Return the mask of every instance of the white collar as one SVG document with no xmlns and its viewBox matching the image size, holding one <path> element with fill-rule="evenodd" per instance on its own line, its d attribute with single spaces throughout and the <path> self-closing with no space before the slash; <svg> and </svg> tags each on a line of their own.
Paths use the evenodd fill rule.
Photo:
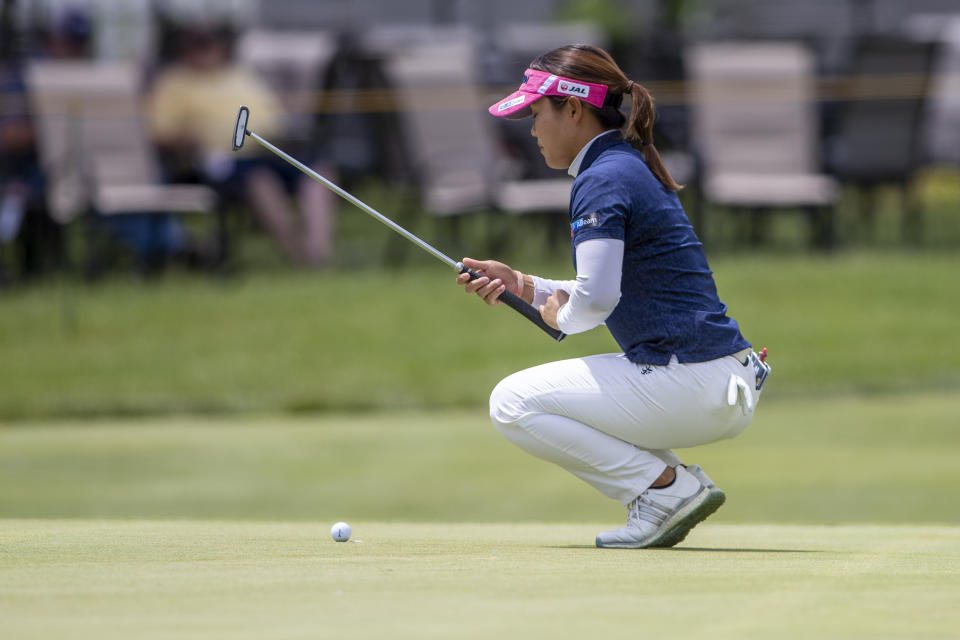
<svg viewBox="0 0 960 640">
<path fill-rule="evenodd" d="M 579 173 L 581 165 L 585 156 L 589 149 L 597 139 L 609 133 L 612 130 L 607 130 L 596 136 L 583 146 L 570 165 L 568 169 L 568 174 L 572 177 L 576 178 Z"/>
</svg>

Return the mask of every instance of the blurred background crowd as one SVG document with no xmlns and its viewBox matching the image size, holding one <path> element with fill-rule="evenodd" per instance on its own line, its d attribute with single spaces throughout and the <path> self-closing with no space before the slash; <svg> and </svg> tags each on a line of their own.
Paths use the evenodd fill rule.
<svg viewBox="0 0 960 640">
<path fill-rule="evenodd" d="M 763 244 L 780 217 L 799 220 L 785 231 L 813 250 L 838 249 L 874 238 L 877 210 L 895 210 L 888 243 L 960 246 L 960 9 L 955 0 L 527 0 L 395 0 L 0 0 L 0 281 L 8 285 L 59 271 L 96 276 L 111 268 L 156 274 L 173 264 L 213 271 L 243 261 L 237 251 L 249 235 L 268 237 L 279 256 L 293 264 L 316 269 L 338 264 L 337 197 L 250 142 L 239 152 L 231 151 L 231 131 L 240 103 L 251 107 L 250 128 L 340 184 L 361 193 L 387 193 L 385 214 L 408 226 L 442 219 L 445 233 L 464 239 L 459 221 L 468 214 L 485 214 L 488 244 L 504 242 L 515 220 L 532 220 L 562 240 L 570 178 L 544 166 L 526 122 L 500 122 L 488 117 L 484 107 L 516 88 L 530 59 L 569 42 L 590 42 L 609 49 L 631 78 L 646 85 L 659 105 L 654 140 L 683 190 L 684 205 L 707 246 Z M 476 247 L 482 239 L 470 236 L 463 244 Z"/>
</svg>

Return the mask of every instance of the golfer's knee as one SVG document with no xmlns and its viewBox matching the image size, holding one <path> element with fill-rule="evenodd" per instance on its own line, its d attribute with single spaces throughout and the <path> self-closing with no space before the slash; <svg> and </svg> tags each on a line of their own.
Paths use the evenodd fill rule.
<svg viewBox="0 0 960 640">
<path fill-rule="evenodd" d="M 506 430 L 517 428 L 520 419 L 529 412 L 525 406 L 526 399 L 511 385 L 511 376 L 497 384 L 490 396 L 490 418 L 495 427 L 502 433 Z"/>
</svg>

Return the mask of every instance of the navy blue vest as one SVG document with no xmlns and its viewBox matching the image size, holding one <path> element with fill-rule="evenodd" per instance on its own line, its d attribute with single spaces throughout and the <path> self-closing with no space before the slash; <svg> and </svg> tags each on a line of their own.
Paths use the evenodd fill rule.
<svg viewBox="0 0 960 640">
<path fill-rule="evenodd" d="M 700 243 L 675 193 L 663 186 L 648 168 L 641 154 L 621 138 L 620 132 L 613 131 L 594 141 L 584 158 L 572 189 L 570 204 L 571 232 L 575 266 L 575 246 L 590 238 L 610 238 L 622 240 L 625 244 L 620 301 L 606 321 L 606 326 L 631 362 L 665 366 L 675 354 L 681 363 L 707 361 L 735 353 L 751 346 L 741 335 L 736 321 L 726 315 L 726 305 L 719 300 L 715 284 Z"/>
</svg>

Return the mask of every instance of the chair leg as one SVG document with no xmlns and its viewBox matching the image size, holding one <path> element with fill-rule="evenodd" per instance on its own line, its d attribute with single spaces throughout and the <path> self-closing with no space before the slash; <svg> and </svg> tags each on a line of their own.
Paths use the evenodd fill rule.
<svg viewBox="0 0 960 640">
<path fill-rule="evenodd" d="M 835 207 L 831 206 L 809 206 L 807 210 L 811 231 L 811 245 L 816 248 L 826 251 L 833 250 L 836 241 L 835 230 Z"/>
<path fill-rule="evenodd" d="M 768 235 L 767 230 L 769 225 L 770 213 L 768 209 L 764 208 L 753 208 L 749 210 L 749 222 L 748 241 L 751 246 L 761 246 Z"/>
<path fill-rule="evenodd" d="M 875 193 L 873 187 L 866 185 L 859 185 L 856 187 L 858 203 L 858 214 L 862 236 L 867 240 L 873 240 L 875 236 Z"/>
<path fill-rule="evenodd" d="M 410 230 L 416 221 L 417 215 L 420 210 L 417 202 L 409 194 L 394 186 L 395 194 L 395 201 L 398 205 L 395 210 L 394 221 L 403 228 Z M 391 232 L 387 238 L 383 252 L 383 258 L 386 264 L 392 267 L 401 267 L 406 261 L 409 254 L 410 243 L 401 236 Z"/>
<path fill-rule="evenodd" d="M 7 285 L 13 282 L 13 277 L 8 272 L 6 265 L 7 261 L 8 261 L 6 247 L 11 246 L 9 243 L 0 243 L 0 287 Z"/>
<path fill-rule="evenodd" d="M 98 222 L 95 215 L 91 210 L 82 214 L 84 230 L 84 277 L 89 281 L 98 280 L 102 275 L 105 268 L 102 232 L 98 227 Z"/>
<path fill-rule="evenodd" d="M 512 241 L 514 237 L 518 237 L 515 231 L 515 226 L 522 217 L 509 214 L 501 210 L 491 209 L 485 216 L 483 244 L 477 249 L 482 249 L 483 253 L 493 259 L 505 259 L 506 255 L 515 245 Z"/>
<path fill-rule="evenodd" d="M 463 228 L 464 224 L 463 215 L 451 215 L 446 217 L 443 221 L 445 229 L 443 236 L 442 246 L 450 249 L 457 253 L 463 252 L 463 239 L 464 235 Z"/>
<path fill-rule="evenodd" d="M 228 223 L 228 213 L 226 205 L 221 203 L 217 205 L 214 211 L 214 228 L 213 233 L 215 242 L 214 253 L 212 260 L 212 266 L 214 270 L 221 271 L 225 269 L 228 261 L 231 257 L 231 250 L 230 237 Z"/>
<path fill-rule="evenodd" d="M 922 200 L 917 196 L 915 185 L 909 181 L 905 181 L 900 185 L 902 213 L 902 238 L 905 243 L 917 245 L 922 244 L 924 233 L 924 213 Z"/>
<path fill-rule="evenodd" d="M 512 234 L 518 221 L 517 217 L 498 210 L 494 210 L 488 213 L 483 251 L 493 259 L 504 259 L 504 254 L 513 247 L 511 240 L 514 234 Z"/>
<path fill-rule="evenodd" d="M 734 242 L 747 242 L 748 245 L 753 244 L 752 239 L 756 234 L 753 225 L 755 218 L 753 209 L 746 207 L 729 208 L 730 214 L 734 216 L 735 224 L 735 231 Z"/>
<path fill-rule="evenodd" d="M 67 268 L 69 262 L 64 235 L 64 226 L 50 218 L 45 209 L 39 208 L 28 211 L 28 218 L 33 219 L 35 239 L 36 262 L 33 266 L 38 274 L 47 271 L 58 271 Z"/>
<path fill-rule="evenodd" d="M 696 186 L 692 186 L 688 200 L 689 204 L 689 213 L 688 218 L 691 222 L 695 233 L 702 243 L 706 245 L 707 231 L 705 224 L 703 200 L 702 192 Z"/>
<path fill-rule="evenodd" d="M 563 227 L 566 223 L 562 223 L 558 214 L 551 211 L 544 214 L 544 225 L 547 236 L 547 247 L 551 255 L 556 255 L 563 247 L 569 243 L 569 237 L 564 234 Z"/>
</svg>

